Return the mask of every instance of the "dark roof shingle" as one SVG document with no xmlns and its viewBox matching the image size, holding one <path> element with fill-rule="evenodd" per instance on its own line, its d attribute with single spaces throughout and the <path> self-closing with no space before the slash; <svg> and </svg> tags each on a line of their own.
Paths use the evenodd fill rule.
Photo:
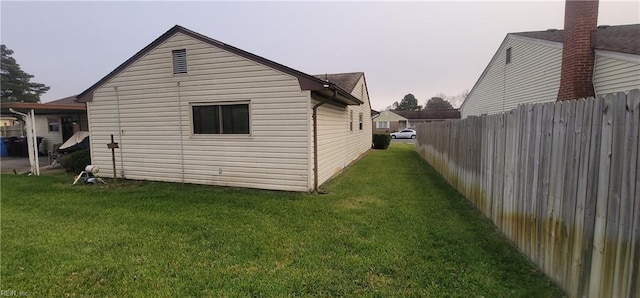
<svg viewBox="0 0 640 298">
<path fill-rule="evenodd" d="M 603 50 L 640 55 L 640 24 L 630 24 L 632 25 L 608 26 L 599 26 L 597 30 L 592 33 L 591 40 L 592 47 L 599 50 Z M 546 31 L 520 32 L 511 34 L 520 36 L 543 40 L 554 42 L 562 43 L 564 36 L 564 30 L 548 30 Z"/>
<path fill-rule="evenodd" d="M 352 92 L 358 82 L 360 78 L 363 74 L 363 72 L 355 72 L 351 73 L 345 73 L 329 74 L 315 75 L 313 76 L 322 80 L 328 81 L 338 86 L 348 92 Z"/>
<path fill-rule="evenodd" d="M 84 103 L 80 103 L 76 101 L 76 95 L 72 96 L 71 96 L 56 100 L 44 103 L 45 104 L 58 105 L 63 104 L 67 104 L 84 105 Z"/>
</svg>

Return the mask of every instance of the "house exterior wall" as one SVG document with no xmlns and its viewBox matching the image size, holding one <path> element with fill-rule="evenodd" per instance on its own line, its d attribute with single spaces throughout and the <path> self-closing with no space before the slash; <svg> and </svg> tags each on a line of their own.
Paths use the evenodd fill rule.
<svg viewBox="0 0 640 298">
<path fill-rule="evenodd" d="M 51 115 L 35 115 L 36 128 L 36 135 L 39 137 L 43 137 L 44 142 L 46 142 L 46 147 L 48 152 L 52 152 L 55 144 L 59 144 L 63 143 L 62 136 L 62 129 L 61 120 L 59 116 Z M 56 119 L 58 123 L 58 131 L 49 131 L 49 125 L 48 118 Z"/>
<path fill-rule="evenodd" d="M 365 82 L 364 77 L 362 77 L 351 94 L 362 100 L 364 104 L 357 106 L 350 106 L 344 107 L 327 104 L 322 105 L 318 109 L 318 183 L 320 185 L 332 178 L 370 149 L 372 141 L 372 124 L 370 112 L 370 105 Z M 351 110 L 353 112 L 354 118 L 353 127 L 353 131 L 350 130 L 349 123 Z M 321 101 L 313 99 L 309 108 L 309 115 L 312 115 L 312 107 Z M 363 129 L 359 130 L 359 114 L 363 113 Z M 313 143 L 313 131 L 311 126 L 310 133 L 310 143 Z"/>
<path fill-rule="evenodd" d="M 100 175 L 112 177 L 111 152 L 106 146 L 112 133 L 121 147 L 115 151 L 118 177 L 136 179 L 297 191 L 309 191 L 309 119 L 307 111 L 310 100 L 310 92 L 301 90 L 296 78 L 185 35 L 177 33 L 96 89 L 92 101 L 87 103 L 91 136 L 92 162 L 101 168 Z M 225 103 L 230 102 L 250 103 L 250 135 L 193 135 L 192 130 L 191 105 L 205 103 Z M 172 50 L 186 49 L 188 74 L 174 75 L 172 68 Z"/>
<path fill-rule="evenodd" d="M 523 103 L 529 103 L 555 101 L 559 87 L 562 50 L 561 46 L 552 46 L 528 41 L 508 35 L 487 67 L 484 74 L 470 93 L 461 108 L 462 119 L 472 115 L 493 114 L 511 110 Z M 507 48 L 511 48 L 511 62 L 506 64 L 506 52 Z"/>
<path fill-rule="evenodd" d="M 526 38 L 508 36 L 505 40 L 472 91 L 461 107 L 462 118 L 474 115 L 493 114 L 511 110 L 524 103 L 533 103 L 555 101 L 559 90 L 562 52 L 562 45 L 558 43 L 532 41 Z M 627 91 L 640 88 L 640 56 L 635 55 L 596 50 L 593 77 L 594 87 L 596 96 L 616 92 Z M 512 48 L 512 59 L 510 64 L 505 63 L 505 53 L 507 48 Z"/>
<path fill-rule="evenodd" d="M 636 55 L 609 55 L 606 53 L 596 51 L 595 67 L 594 72 L 594 88 L 597 95 L 631 90 L 640 88 L 640 56 Z"/>
</svg>

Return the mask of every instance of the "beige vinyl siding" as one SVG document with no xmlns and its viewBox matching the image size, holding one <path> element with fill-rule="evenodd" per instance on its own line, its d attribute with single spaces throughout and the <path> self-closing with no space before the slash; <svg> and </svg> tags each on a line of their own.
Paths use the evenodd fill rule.
<svg viewBox="0 0 640 298">
<path fill-rule="evenodd" d="M 55 144 L 62 144 L 62 125 L 60 117 L 56 116 L 37 115 L 35 116 L 36 130 L 36 135 L 39 137 L 43 137 L 43 141 L 46 142 L 47 152 L 53 152 L 53 148 Z M 57 120 L 59 125 L 59 130 L 56 132 L 50 132 L 48 125 L 48 118 L 52 118 Z"/>
<path fill-rule="evenodd" d="M 594 69 L 594 86 L 596 94 L 599 95 L 616 92 L 627 91 L 640 88 L 640 56 L 634 55 L 636 59 L 629 59 L 629 61 L 602 56 L 596 50 L 596 57 Z"/>
<path fill-rule="evenodd" d="M 505 40 L 488 66 L 485 72 L 469 95 L 462 107 L 462 119 L 472 115 L 493 114 L 498 113 L 516 108 L 519 104 L 528 103 L 555 101 L 559 87 L 562 50 L 560 46 L 552 46 L 528 41 L 508 36 Z M 506 52 L 507 48 L 512 48 L 511 63 L 506 64 Z"/>
<path fill-rule="evenodd" d="M 298 79 L 182 34 L 178 33 L 148 53 L 96 90 L 93 101 L 89 103 L 92 154 L 93 162 L 100 167 L 102 176 L 111 176 L 111 154 L 106 146 L 112 133 L 122 148 L 116 152 L 117 165 L 124 168 L 125 178 L 296 191 L 309 191 L 308 117 L 309 93 L 300 89 Z M 191 104 L 217 104 L 230 102 L 248 103 L 250 107 L 250 135 L 192 135 Z M 186 49 L 188 73 L 174 75 L 172 67 L 172 50 Z"/>
<path fill-rule="evenodd" d="M 362 100 L 364 104 L 357 106 L 353 105 L 351 106 L 343 107 L 327 104 L 322 105 L 318 109 L 318 162 L 319 166 L 318 181 L 320 185 L 333 177 L 358 158 L 370 149 L 372 140 L 372 124 L 369 98 L 368 97 L 364 77 L 361 77 L 351 94 Z M 353 111 L 353 131 L 349 129 L 350 111 Z M 359 130 L 359 114 L 363 112 L 363 129 Z M 319 102 L 313 99 L 311 107 Z"/>
</svg>

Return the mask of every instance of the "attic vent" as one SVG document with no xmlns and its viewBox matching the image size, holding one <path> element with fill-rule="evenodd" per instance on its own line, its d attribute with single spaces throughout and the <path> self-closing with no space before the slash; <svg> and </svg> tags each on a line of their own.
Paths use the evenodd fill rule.
<svg viewBox="0 0 640 298">
<path fill-rule="evenodd" d="M 186 49 L 181 49 L 177 50 L 173 50 L 172 52 L 173 60 L 173 72 L 174 74 L 178 74 L 187 73 L 187 72 Z"/>
</svg>

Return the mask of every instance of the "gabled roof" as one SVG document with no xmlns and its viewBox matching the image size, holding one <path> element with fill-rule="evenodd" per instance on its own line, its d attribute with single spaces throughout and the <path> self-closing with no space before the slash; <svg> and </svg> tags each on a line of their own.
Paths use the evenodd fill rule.
<svg viewBox="0 0 640 298">
<path fill-rule="evenodd" d="M 339 98 L 338 100 L 344 104 L 352 104 L 359 105 L 364 103 L 333 82 L 327 82 L 315 77 L 275 62 L 221 42 L 178 25 L 176 25 L 145 47 L 89 88 L 81 93 L 77 96 L 78 102 L 90 102 L 93 98 L 93 92 L 103 84 L 132 64 L 147 53 L 177 33 L 181 33 L 219 48 L 285 73 L 293 76 L 297 78 L 302 90 L 316 91 L 331 90 L 335 90 Z"/>
<path fill-rule="evenodd" d="M 318 78 L 324 81 L 328 81 L 337 85 L 343 89 L 348 92 L 353 92 L 353 91 L 359 80 L 364 74 L 363 72 L 355 72 L 351 73 L 344 73 L 330 74 L 314 75 L 314 77 Z"/>
<path fill-rule="evenodd" d="M 461 117 L 460 111 L 457 109 L 441 109 L 437 110 L 433 110 L 411 111 L 399 111 L 401 110 L 392 111 L 395 113 L 410 120 L 432 120 L 455 119 L 460 119 Z"/>
<path fill-rule="evenodd" d="M 591 45 L 594 49 L 626 53 L 640 55 L 640 24 L 629 24 L 631 25 L 607 26 L 599 26 L 596 31 L 591 34 Z M 560 43 L 563 43 L 564 35 L 564 30 L 559 30 L 551 29 L 545 31 L 519 32 L 510 34 L 531 38 Z"/>
</svg>

